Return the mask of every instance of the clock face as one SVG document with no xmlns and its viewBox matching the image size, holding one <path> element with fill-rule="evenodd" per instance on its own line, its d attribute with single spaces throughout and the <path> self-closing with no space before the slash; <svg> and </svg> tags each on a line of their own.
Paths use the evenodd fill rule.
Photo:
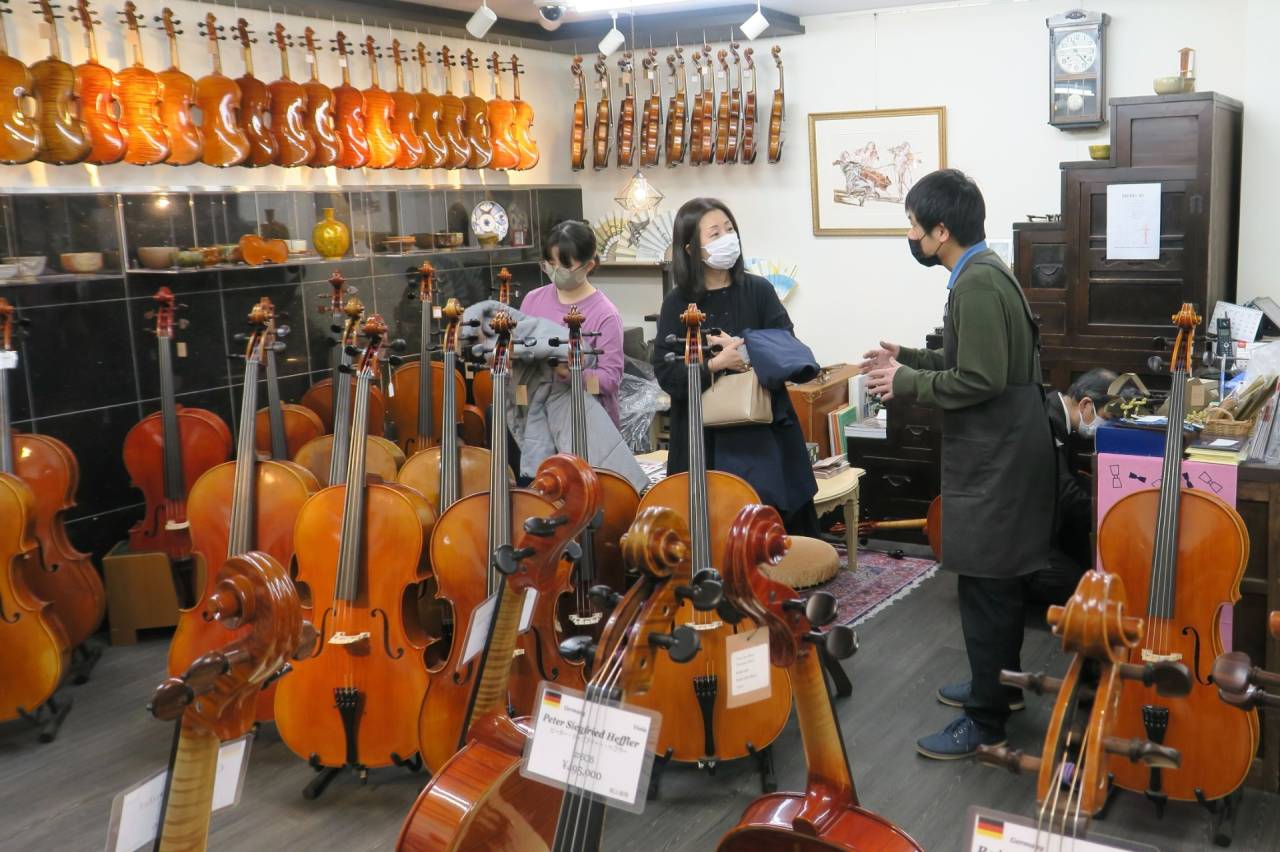
<svg viewBox="0 0 1280 852">
<path fill-rule="evenodd" d="M 1058 42 L 1055 51 L 1056 63 L 1063 72 L 1070 74 L 1078 74 L 1086 72 L 1096 63 L 1098 56 L 1098 43 L 1093 35 L 1082 31 L 1076 31 L 1067 34 Z"/>
</svg>

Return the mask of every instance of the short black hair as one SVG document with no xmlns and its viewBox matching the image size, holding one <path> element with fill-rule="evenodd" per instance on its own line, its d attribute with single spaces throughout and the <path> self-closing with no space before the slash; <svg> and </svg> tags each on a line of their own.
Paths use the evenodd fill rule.
<svg viewBox="0 0 1280 852">
<path fill-rule="evenodd" d="M 905 200 L 905 207 L 927 233 L 940 224 L 945 225 L 960 246 L 969 247 L 985 239 L 985 202 L 981 192 L 973 180 L 957 169 L 942 169 L 930 173 L 919 180 L 909 191 Z"/>
<path fill-rule="evenodd" d="M 720 200 L 707 197 L 699 197 L 690 200 L 680 207 L 674 218 L 672 244 L 672 268 L 675 285 L 686 302 L 698 302 L 705 293 L 704 270 L 699 224 L 705 213 L 715 210 L 723 212 L 732 224 L 735 234 L 739 232 L 738 223 L 729 208 Z M 744 258 L 740 255 L 729 273 L 731 284 L 741 284 L 744 278 Z M 683 248 L 688 244 L 688 252 Z"/>
<path fill-rule="evenodd" d="M 1070 386 L 1066 392 L 1069 397 L 1077 402 L 1087 397 L 1093 402 L 1096 409 L 1100 410 L 1109 401 L 1110 397 L 1108 390 L 1117 377 L 1115 372 L 1106 368 L 1094 368 L 1078 377 Z"/>
<path fill-rule="evenodd" d="M 555 247 L 560 264 L 576 266 L 594 260 L 598 261 L 596 235 L 587 223 L 576 220 L 564 220 L 552 227 L 543 243 L 542 254 L 544 260 L 552 261 L 551 248 Z"/>
</svg>

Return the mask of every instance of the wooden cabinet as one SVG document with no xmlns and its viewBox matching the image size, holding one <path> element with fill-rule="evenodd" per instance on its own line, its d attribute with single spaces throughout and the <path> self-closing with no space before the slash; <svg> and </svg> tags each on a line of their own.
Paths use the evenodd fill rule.
<svg viewBox="0 0 1280 852">
<path fill-rule="evenodd" d="M 930 503 L 940 492 L 941 411 L 890 400 L 888 404 L 886 438 L 882 440 L 849 438 L 847 442 L 849 463 L 866 471 L 860 485 L 860 517 L 869 520 L 925 517 Z M 876 532 L 876 538 L 907 541 L 919 543 L 923 541 L 919 530 Z"/>
<path fill-rule="evenodd" d="M 1240 465 L 1236 506 L 1245 522 L 1250 541 L 1250 553 L 1241 587 L 1241 600 L 1234 606 L 1232 632 L 1234 649 L 1247 653 L 1255 664 L 1273 672 L 1280 672 L 1280 641 L 1270 637 L 1266 627 L 1269 612 L 1280 610 L 1280 467 L 1251 464 Z M 1248 778 L 1249 786 L 1273 792 L 1280 790 L 1280 709 L 1262 709 L 1261 714 L 1261 747 Z"/>
</svg>

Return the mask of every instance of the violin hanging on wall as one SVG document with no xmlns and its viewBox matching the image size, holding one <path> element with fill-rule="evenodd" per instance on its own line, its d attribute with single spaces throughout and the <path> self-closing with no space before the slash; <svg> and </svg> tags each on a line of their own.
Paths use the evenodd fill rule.
<svg viewBox="0 0 1280 852">
<path fill-rule="evenodd" d="M 215 15 L 208 13 L 202 24 L 212 59 L 212 72 L 196 82 L 196 105 L 200 110 L 203 141 L 201 161 L 206 165 L 217 167 L 227 167 L 241 164 L 250 153 L 249 139 L 239 125 L 237 115 L 241 102 L 240 86 L 222 73 L 219 41 L 226 38 L 219 33 L 225 28 L 216 23 Z"/>
<path fill-rule="evenodd" d="M 181 70 L 177 36 L 183 32 L 175 27 L 181 22 L 174 19 L 172 11 L 166 6 L 156 21 L 162 23 L 169 46 L 170 68 L 157 73 L 161 91 L 159 114 L 161 123 L 166 130 L 169 152 L 164 162 L 168 165 L 178 166 L 191 164 L 200 160 L 203 147 L 203 135 L 191 112 L 197 94 L 195 81 Z"/>
<path fill-rule="evenodd" d="M 76 86 L 80 103 L 80 116 L 90 140 L 91 149 L 86 161 L 97 166 L 119 162 L 125 155 L 125 142 L 117 120 L 117 81 L 112 71 L 99 62 L 95 29 L 96 20 L 87 0 L 77 0 L 75 17 L 84 29 L 88 52 L 88 60 L 75 68 Z"/>
<path fill-rule="evenodd" d="M 516 116 L 515 104 L 511 101 L 504 99 L 501 92 L 501 79 L 502 69 L 499 55 L 495 49 L 488 60 L 493 82 L 493 97 L 487 104 L 493 156 L 487 168 L 495 170 L 510 170 L 518 168 L 520 164 L 520 150 L 514 135 Z"/>
<path fill-rule="evenodd" d="M 780 46 L 774 45 L 771 50 L 778 72 L 778 86 L 774 93 L 770 115 L 768 133 L 768 162 L 773 163 L 779 162 L 781 157 L 784 137 L 785 94 L 783 72 L 783 65 L 780 54 L 781 50 Z"/>
<path fill-rule="evenodd" d="M 405 90 L 401 48 L 398 39 L 392 39 L 392 54 L 395 70 L 396 88 L 392 95 L 394 110 L 391 122 L 391 128 L 397 140 L 399 152 L 394 164 L 397 169 L 413 169 L 422 165 L 427 152 L 418 131 L 418 98 Z"/>
<path fill-rule="evenodd" d="M 324 167 L 336 164 L 342 150 L 342 143 L 337 132 L 333 91 L 319 80 L 317 56 L 314 40 L 315 32 L 310 26 L 304 30 L 304 39 L 310 71 L 310 79 L 302 84 L 306 97 L 305 113 L 303 121 L 304 131 L 313 141 L 316 150 L 306 164 L 313 167 Z"/>
<path fill-rule="evenodd" d="M 345 33 L 338 31 L 334 40 L 343 82 L 333 90 L 335 109 L 335 123 L 340 146 L 340 151 L 335 162 L 338 167 L 348 169 L 360 168 L 369 161 L 370 148 L 365 129 L 365 94 L 350 84 L 349 53 Z"/>
<path fill-rule="evenodd" d="M 291 79 L 288 58 L 288 50 L 292 45 L 292 38 L 285 33 L 283 24 L 277 23 L 273 30 L 273 41 L 280 54 L 281 76 L 269 85 L 271 128 L 276 144 L 275 165 L 287 167 L 295 167 L 308 164 L 316 155 L 316 144 L 305 125 L 307 105 L 307 93 L 304 87 Z"/>
<path fill-rule="evenodd" d="M 420 89 L 417 95 L 417 129 L 424 146 L 423 168 L 444 168 L 448 155 L 447 147 L 441 132 L 440 124 L 442 107 L 441 99 L 429 90 L 427 51 L 424 43 L 418 42 L 416 48 L 417 61 L 420 71 Z"/>
<path fill-rule="evenodd" d="M 33 94 L 34 81 L 30 72 L 22 62 L 9 55 L 3 15 L 13 13 L 7 4 L 10 0 L 1 0 L 5 5 L 0 8 L 0 164 L 13 165 L 24 164 L 35 159 L 40 149 L 40 131 L 38 123 L 24 111 L 24 100 Z"/>
<path fill-rule="evenodd" d="M 600 98 L 597 104 L 593 133 L 593 169 L 602 170 L 608 167 L 611 138 L 612 109 L 609 82 L 608 68 L 603 54 L 598 54 L 595 70 L 600 91 Z"/>
<path fill-rule="evenodd" d="M 731 77 L 727 60 L 728 52 L 722 49 L 717 52 L 717 60 L 725 80 L 725 87 L 720 93 L 716 111 L 716 124 L 713 160 L 721 165 L 727 161 L 730 137 L 731 115 Z"/>
<path fill-rule="evenodd" d="M 649 82 L 650 92 L 643 109 L 640 135 L 641 143 L 640 166 L 657 166 L 662 149 L 661 128 L 662 113 L 660 88 L 657 71 L 657 49 L 650 48 L 642 63 L 645 75 Z"/>
<path fill-rule="evenodd" d="M 673 94 L 669 100 L 666 123 L 665 151 L 668 167 L 674 167 L 684 161 L 687 148 L 686 142 L 687 96 L 683 48 L 676 46 L 673 53 L 667 57 L 667 62 L 673 81 Z"/>
<path fill-rule="evenodd" d="M 32 65 L 30 71 L 33 82 L 31 93 L 36 103 L 35 120 L 40 129 L 40 147 L 37 158 L 43 162 L 59 165 L 79 163 L 89 156 L 92 145 L 85 126 L 79 116 L 74 68 L 61 59 L 60 43 L 54 10 L 48 0 L 38 0 L 38 11 L 47 27 L 50 55 Z"/>
<path fill-rule="evenodd" d="M 371 84 L 364 91 L 365 134 L 369 145 L 369 156 L 366 167 L 380 169 L 394 167 L 400 152 L 399 142 L 392 128 L 392 117 L 395 111 L 394 98 L 379 86 L 378 61 L 381 57 L 381 51 L 375 44 L 372 36 L 366 36 L 363 46 L 363 51 L 369 62 Z"/>
<path fill-rule="evenodd" d="M 585 169 L 586 154 L 587 150 L 586 145 L 587 122 L 586 115 L 586 82 L 582 67 L 583 58 L 575 55 L 571 68 L 571 72 L 575 78 L 578 91 L 578 95 L 574 103 L 570 142 L 570 163 L 572 171 L 579 171 Z"/>
<path fill-rule="evenodd" d="M 733 61 L 732 87 L 730 87 L 730 72 L 726 68 L 726 88 L 730 90 L 729 95 L 727 141 L 723 162 L 731 164 L 738 162 L 738 154 L 741 143 L 742 117 L 742 69 L 737 42 L 730 42 L 730 51 Z"/>
<path fill-rule="evenodd" d="M 257 43 L 257 38 L 252 38 L 246 19 L 239 18 L 235 28 L 236 36 L 241 45 L 244 74 L 235 81 L 240 90 L 241 96 L 238 115 L 238 123 L 249 144 L 249 154 L 241 164 L 247 167 L 260 167 L 270 165 L 275 161 L 277 154 L 276 139 L 266 124 L 271 108 L 271 98 L 268 86 L 254 76 L 252 45 Z"/>
<path fill-rule="evenodd" d="M 466 136 L 470 146 L 470 154 L 466 164 L 467 168 L 476 169 L 488 167 L 492 159 L 493 153 L 489 123 L 487 103 L 477 93 L 475 78 L 476 58 L 471 48 L 467 48 L 464 54 L 463 63 L 467 71 L 468 94 L 462 98 L 465 111 L 465 124 Z"/>
<path fill-rule="evenodd" d="M 472 152 L 466 126 L 467 106 L 462 99 L 452 92 L 452 69 L 455 63 L 448 47 L 442 45 L 439 55 L 445 78 L 445 93 L 440 96 L 441 104 L 440 132 L 446 144 L 448 153 L 443 166 L 454 170 L 468 165 Z"/>
<path fill-rule="evenodd" d="M 619 61 L 620 79 L 623 95 L 620 103 L 617 136 L 618 167 L 627 168 L 633 166 L 635 151 L 636 106 L 633 79 L 634 69 L 631 50 L 626 50 Z"/>
<path fill-rule="evenodd" d="M 159 113 L 161 85 L 157 75 L 146 67 L 144 61 L 136 5 L 130 0 L 124 6 L 123 15 L 133 59 L 132 65 L 116 74 L 121 108 L 119 126 L 126 145 L 125 162 L 134 165 L 153 165 L 164 161 L 169 155 L 168 135 Z"/>
<path fill-rule="evenodd" d="M 513 102 L 516 114 L 513 131 L 519 154 L 518 170 L 528 170 L 537 165 L 540 159 L 540 152 L 536 142 L 532 136 L 532 128 L 534 120 L 534 111 L 531 105 L 521 98 L 520 81 L 521 75 L 525 73 L 517 55 L 513 54 L 510 60 L 510 67 L 513 77 Z"/>
<path fill-rule="evenodd" d="M 743 83 L 744 95 L 742 125 L 742 136 L 741 159 L 743 164 L 753 164 L 756 158 L 758 143 L 757 133 L 758 129 L 757 73 L 754 61 L 754 50 L 749 45 L 744 52 L 744 65 L 743 75 L 750 74 L 751 81 L 749 89 Z"/>
</svg>

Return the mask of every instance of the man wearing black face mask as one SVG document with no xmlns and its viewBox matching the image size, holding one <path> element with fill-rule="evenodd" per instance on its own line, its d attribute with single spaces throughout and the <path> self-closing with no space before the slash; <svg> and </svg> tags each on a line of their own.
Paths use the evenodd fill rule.
<svg viewBox="0 0 1280 852">
<path fill-rule="evenodd" d="M 957 169 L 933 172 L 920 180 L 906 196 L 910 253 L 924 266 L 944 265 L 950 272 L 942 351 L 916 350 L 885 342 L 866 354 L 862 367 L 869 392 L 943 409 L 942 496 L 944 569 L 958 574 L 958 603 L 973 682 L 961 685 L 960 695 L 945 687 L 938 696 L 943 703 L 963 705 L 964 714 L 938 732 L 917 740 L 917 752 L 934 759 L 959 759 L 975 754 L 977 746 L 1004 743 L 1006 721 L 1017 694 L 998 683 L 1000 669 L 1018 669 L 1027 600 L 1027 576 L 1047 568 L 1055 505 L 1054 451 L 1044 404 L 1038 353 L 1038 330 L 1022 291 L 1006 265 L 984 244 L 985 203 L 976 185 Z"/>
</svg>

